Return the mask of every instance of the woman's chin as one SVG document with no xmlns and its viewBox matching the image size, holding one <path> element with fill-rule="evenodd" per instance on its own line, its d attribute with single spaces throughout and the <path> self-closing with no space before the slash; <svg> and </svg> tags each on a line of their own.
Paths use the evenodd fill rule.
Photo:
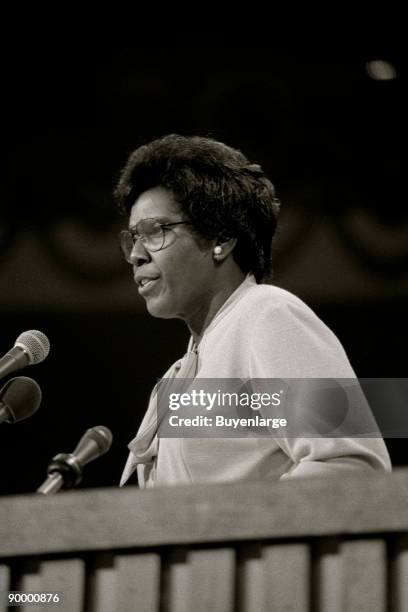
<svg viewBox="0 0 408 612">
<path fill-rule="evenodd" d="M 167 319 L 175 318 L 175 314 L 172 312 L 168 306 L 159 300 L 150 299 L 146 301 L 146 306 L 147 310 L 151 316 L 158 318 L 162 318 Z"/>
</svg>

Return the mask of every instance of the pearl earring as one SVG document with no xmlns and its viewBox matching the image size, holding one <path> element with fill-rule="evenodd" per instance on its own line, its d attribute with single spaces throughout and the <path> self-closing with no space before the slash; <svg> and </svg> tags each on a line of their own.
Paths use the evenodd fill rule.
<svg viewBox="0 0 408 612">
<path fill-rule="evenodd" d="M 213 251 L 214 255 L 220 255 L 222 252 L 222 247 L 220 246 L 216 246 Z"/>
</svg>

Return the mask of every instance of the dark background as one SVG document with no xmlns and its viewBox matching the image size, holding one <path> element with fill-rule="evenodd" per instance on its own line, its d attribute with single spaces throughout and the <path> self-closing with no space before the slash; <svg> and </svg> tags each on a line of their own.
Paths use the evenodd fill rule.
<svg viewBox="0 0 408 612">
<path fill-rule="evenodd" d="M 87 467 L 82 487 L 117 485 L 127 454 L 126 444 L 135 433 L 153 383 L 184 350 L 189 336 L 182 322 L 149 318 L 134 286 L 129 267 L 121 260 L 115 236 L 123 224 L 114 210 L 111 192 L 129 152 L 144 142 L 170 132 L 209 135 L 241 149 L 253 162 L 260 163 L 275 185 L 283 203 L 281 224 L 275 247 L 275 283 L 302 297 L 340 338 L 359 377 L 406 377 L 406 316 L 408 300 L 408 217 L 402 168 L 405 142 L 405 99 L 406 65 L 397 34 L 391 31 L 372 41 L 362 40 L 345 54 L 326 46 L 318 53 L 306 54 L 303 47 L 286 54 L 269 44 L 216 46 L 197 44 L 167 46 L 134 44 L 125 36 L 118 45 L 108 38 L 95 41 L 72 32 L 68 37 L 32 35 L 8 50 L 2 76 L 3 92 L 2 139 L 5 156 L 0 223 L 0 311 L 2 326 L 0 353 L 6 353 L 22 330 L 41 329 L 51 341 L 51 354 L 45 362 L 23 372 L 41 384 L 44 399 L 38 413 L 23 423 L 1 426 L 0 456 L 2 465 L 1 494 L 32 492 L 44 479 L 47 463 L 58 452 L 71 452 L 86 429 L 99 424 L 110 427 L 115 439 L 110 453 Z M 408 464 L 405 438 L 386 441 L 395 464 Z M 378 60 L 388 63 L 382 68 L 369 63 Z M 382 80 L 392 70 L 395 78 Z"/>
</svg>

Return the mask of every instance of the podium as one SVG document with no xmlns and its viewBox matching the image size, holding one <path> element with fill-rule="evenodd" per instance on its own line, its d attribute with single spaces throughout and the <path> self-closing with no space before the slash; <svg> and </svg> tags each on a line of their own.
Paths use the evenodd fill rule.
<svg viewBox="0 0 408 612">
<path fill-rule="evenodd" d="M 11 591 L 62 594 L 58 604 L 20 606 L 22 610 L 86 612 L 194 612 L 331 611 L 376 612 L 388 610 L 408 611 L 408 470 L 400 469 L 391 474 L 363 473 L 344 473 L 333 479 L 300 479 L 282 482 L 267 481 L 203 486 L 167 487 L 141 491 L 135 487 L 79 490 L 48 497 L 37 495 L 3 497 L 0 501 L 0 591 Z M 1 610 L 7 610 L 4 597 Z"/>
</svg>

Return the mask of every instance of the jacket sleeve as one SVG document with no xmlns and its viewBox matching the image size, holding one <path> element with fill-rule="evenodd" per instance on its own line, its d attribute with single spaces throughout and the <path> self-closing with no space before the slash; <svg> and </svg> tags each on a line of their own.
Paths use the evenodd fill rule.
<svg viewBox="0 0 408 612">
<path fill-rule="evenodd" d="M 275 437 L 276 442 L 291 460 L 292 466 L 280 479 L 285 479 L 298 477 L 335 475 L 345 471 L 370 470 L 391 471 L 391 463 L 385 444 L 376 426 L 375 420 L 367 403 L 343 348 L 336 336 L 303 302 L 294 300 L 275 304 L 259 309 L 252 326 L 249 355 L 251 379 L 283 379 L 290 383 L 297 379 L 335 379 L 340 386 L 346 380 L 354 380 L 354 386 L 359 388 L 361 400 L 357 406 L 348 402 L 346 426 L 330 436 L 330 428 L 313 430 L 299 426 L 299 422 L 318 422 L 313 406 L 306 396 L 302 397 L 301 386 L 297 397 L 296 408 L 289 402 L 283 403 L 280 416 L 287 419 L 289 427 L 285 432 Z M 319 406 L 319 412 L 330 411 L 331 407 L 327 401 L 327 405 Z M 368 427 L 362 426 L 361 422 L 368 423 Z"/>
</svg>

